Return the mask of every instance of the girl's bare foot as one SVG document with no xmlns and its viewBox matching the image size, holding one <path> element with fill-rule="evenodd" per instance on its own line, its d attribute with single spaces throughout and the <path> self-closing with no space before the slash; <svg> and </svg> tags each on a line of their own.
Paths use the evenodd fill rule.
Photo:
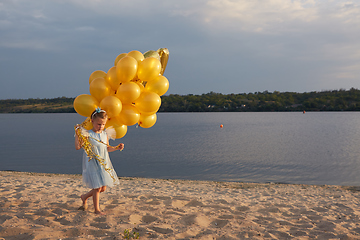
<svg viewBox="0 0 360 240">
<path fill-rule="evenodd" d="M 101 211 L 95 211 L 95 214 L 102 215 L 106 215 L 106 213 Z"/>
<path fill-rule="evenodd" d="M 83 201 L 83 205 L 86 205 L 87 201 L 87 198 L 86 200 L 84 195 L 81 195 L 81 200 Z"/>
<path fill-rule="evenodd" d="M 81 195 L 81 199 L 83 203 L 83 204 L 80 208 L 79 206 L 79 210 L 83 210 L 83 211 L 87 210 L 87 198 L 86 200 L 84 195 Z"/>
</svg>

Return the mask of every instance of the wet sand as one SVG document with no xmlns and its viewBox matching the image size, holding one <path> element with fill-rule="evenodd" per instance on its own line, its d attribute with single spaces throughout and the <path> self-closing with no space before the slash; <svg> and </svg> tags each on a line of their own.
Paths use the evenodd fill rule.
<svg viewBox="0 0 360 240">
<path fill-rule="evenodd" d="M 89 207 L 86 211 L 78 210 L 81 205 L 80 195 L 90 190 L 82 186 L 81 175 L 42 174 L 38 173 L 0 172 L 0 239 L 123 239 L 124 230 L 128 229 L 139 234 L 141 239 L 360 239 L 360 188 L 356 187 L 279 184 L 241 183 L 171 180 L 135 178 L 120 178 L 121 185 L 110 189 L 100 195 L 100 206 L 107 215 L 101 216 L 94 214 L 91 197 L 88 202 Z"/>
</svg>

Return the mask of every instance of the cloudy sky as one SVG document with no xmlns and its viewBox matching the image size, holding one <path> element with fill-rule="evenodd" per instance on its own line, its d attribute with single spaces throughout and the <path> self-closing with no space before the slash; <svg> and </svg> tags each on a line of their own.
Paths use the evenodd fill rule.
<svg viewBox="0 0 360 240">
<path fill-rule="evenodd" d="M 170 88 L 167 94 L 200 94 L 212 91 L 225 94 L 270 91 L 282 91 L 303 92 L 341 89 L 360 88 L 360 1 L 327 0 L 147 0 L 4 0 L 0 0 L 0 99 L 73 97 L 88 92 L 88 77 L 94 70 L 109 70 L 118 54 L 135 50 L 143 52 L 164 47 L 169 49 L 171 55 L 164 75 L 170 80 Z"/>
</svg>

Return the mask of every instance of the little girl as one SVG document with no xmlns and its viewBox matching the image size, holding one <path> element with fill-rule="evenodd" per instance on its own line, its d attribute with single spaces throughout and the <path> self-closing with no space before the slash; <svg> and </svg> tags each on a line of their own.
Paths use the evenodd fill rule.
<svg viewBox="0 0 360 240">
<path fill-rule="evenodd" d="M 100 193 L 105 191 L 107 186 L 111 187 L 115 185 L 119 184 L 119 180 L 110 160 L 108 152 L 112 152 L 118 150 L 122 150 L 125 144 L 121 143 L 115 147 L 110 146 L 108 143 L 108 137 L 106 131 L 104 131 L 105 125 L 107 121 L 107 115 L 105 111 L 99 108 L 98 108 L 91 114 L 91 121 L 93 125 L 92 129 L 88 131 L 88 140 L 91 145 L 91 148 L 96 157 L 90 158 L 84 150 L 83 157 L 83 170 L 82 175 L 83 183 L 88 187 L 92 189 L 87 193 L 80 196 L 83 203 L 81 209 L 86 210 L 87 206 L 87 199 L 92 196 L 95 212 L 97 214 L 104 215 L 105 213 L 100 210 L 99 203 L 99 197 Z M 77 151 L 82 148 L 84 143 L 79 138 L 78 133 L 75 136 L 75 147 Z M 86 131 L 83 128 L 82 131 Z"/>
</svg>

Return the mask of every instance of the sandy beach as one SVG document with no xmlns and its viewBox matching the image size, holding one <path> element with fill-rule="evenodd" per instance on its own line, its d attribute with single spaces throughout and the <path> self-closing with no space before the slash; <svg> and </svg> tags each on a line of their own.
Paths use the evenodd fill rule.
<svg viewBox="0 0 360 240">
<path fill-rule="evenodd" d="M 283 184 L 238 183 L 150 179 L 138 178 L 120 178 L 120 186 L 110 188 L 100 196 L 100 206 L 106 213 L 105 217 L 93 214 L 92 199 L 89 199 L 89 207 L 86 211 L 78 210 L 81 205 L 80 195 L 90 190 L 82 186 L 81 175 L 43 174 L 38 173 L 0 172 L 0 239 L 123 239 L 125 230 L 134 231 L 140 235 L 140 239 L 360 239 L 360 188 L 356 187 L 299 185 Z"/>
</svg>

